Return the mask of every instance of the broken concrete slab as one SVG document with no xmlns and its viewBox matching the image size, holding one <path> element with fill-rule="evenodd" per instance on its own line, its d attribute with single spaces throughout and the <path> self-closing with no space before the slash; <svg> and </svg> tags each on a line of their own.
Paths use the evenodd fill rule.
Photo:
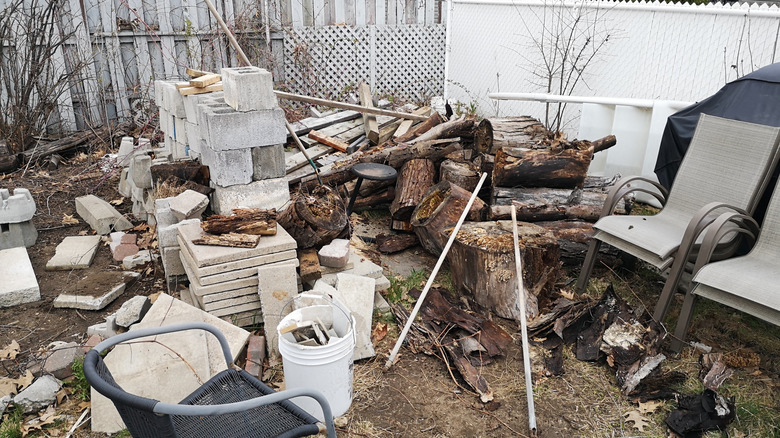
<svg viewBox="0 0 780 438">
<path fill-rule="evenodd" d="M 86 332 L 89 337 L 96 336 L 102 339 L 107 339 L 117 334 L 117 332 L 110 323 L 103 321 L 105 322 L 98 323 L 88 327 Z"/>
<path fill-rule="evenodd" d="M 44 362 L 43 369 L 44 373 L 49 374 L 61 380 L 73 376 L 72 365 L 75 359 L 84 357 L 84 352 L 79 344 L 75 342 L 68 342 L 56 346 L 50 351 Z"/>
<path fill-rule="evenodd" d="M 266 266 L 258 268 L 258 288 L 266 330 L 268 358 L 279 358 L 277 327 L 284 315 L 285 306 L 292 298 L 298 294 L 297 275 L 295 267 L 291 264 L 279 266 Z M 286 309 L 289 313 L 291 306 Z"/>
<path fill-rule="evenodd" d="M 374 311 L 376 312 L 385 313 L 391 311 L 391 308 L 389 304 L 379 291 L 375 291 L 374 296 Z"/>
<path fill-rule="evenodd" d="M 140 266 L 143 266 L 159 258 L 159 256 L 155 253 L 150 250 L 142 250 L 135 254 L 125 257 L 122 261 L 122 267 L 126 270 L 130 270 Z"/>
<path fill-rule="evenodd" d="M 182 193 L 174 197 L 169 200 L 169 207 L 174 216 L 180 221 L 183 221 L 189 219 L 199 219 L 207 207 L 209 201 L 207 196 L 192 190 L 187 190 Z"/>
<path fill-rule="evenodd" d="M 26 248 L 22 247 L 0 250 L 0 294 L 0 308 L 14 306 L 25 303 L 39 301 L 41 297 L 38 283 L 28 254 Z"/>
<path fill-rule="evenodd" d="M 132 224 L 107 202 L 93 195 L 86 195 L 75 199 L 77 214 L 86 222 L 99 234 L 103 235 L 108 234 L 112 231 L 120 231 L 132 228 Z"/>
<path fill-rule="evenodd" d="M 328 244 L 322 247 L 318 253 L 320 264 L 322 266 L 337 268 L 342 268 L 346 266 L 349 260 L 350 252 L 350 241 L 345 239 L 335 239 Z"/>
<path fill-rule="evenodd" d="M 192 392 L 210 377 L 226 368 L 223 354 L 217 340 L 209 334 L 198 330 L 159 335 L 152 338 L 144 338 L 152 342 L 137 342 L 117 346 L 106 356 L 105 361 L 117 383 L 130 393 L 171 403 L 177 403 Z M 226 336 L 233 357 L 237 357 L 249 337 L 248 332 L 166 294 L 160 294 L 142 321 L 132 327 L 131 331 L 142 328 L 162 326 L 187 322 L 205 322 L 215 326 Z M 93 389 L 92 394 L 92 430 L 96 432 L 115 433 L 125 428 L 112 403 Z"/>
<path fill-rule="evenodd" d="M 389 279 L 384 275 L 374 280 L 376 281 L 375 288 L 376 293 L 385 292 L 391 287 L 391 283 Z"/>
<path fill-rule="evenodd" d="M 53 302 L 54 307 L 59 308 L 71 308 L 87 310 L 99 310 L 104 308 L 125 291 L 126 287 L 140 277 L 140 273 L 130 272 L 109 271 L 100 274 L 100 281 L 96 281 L 92 278 L 88 276 L 83 278 L 65 293 L 59 295 Z"/>
<path fill-rule="evenodd" d="M 284 177 L 255 181 L 246 184 L 226 186 L 218 183 L 212 196 L 212 209 L 215 213 L 223 215 L 231 215 L 234 208 L 252 208 L 269 209 L 274 208 L 280 211 L 290 202 L 289 185 Z"/>
<path fill-rule="evenodd" d="M 281 226 L 277 225 L 277 234 L 272 236 L 263 236 L 255 248 L 238 248 L 198 245 L 191 242 L 195 239 L 200 238 L 203 232 L 199 226 L 191 224 L 178 227 L 178 233 L 187 249 L 198 267 L 203 267 L 232 262 L 258 256 L 296 249 L 298 244 Z"/>
<path fill-rule="evenodd" d="M 57 393 L 62 388 L 62 383 L 54 377 L 49 375 L 44 375 L 35 380 L 32 384 L 13 398 L 14 404 L 21 407 L 24 413 L 30 413 L 35 412 L 54 404 L 57 399 Z"/>
<path fill-rule="evenodd" d="M 372 321 L 374 305 L 375 285 L 375 280 L 371 278 L 350 274 L 338 273 L 335 287 L 339 292 L 342 298 L 340 301 L 349 309 L 355 319 L 356 325 L 355 329 L 356 335 L 356 343 L 354 355 L 354 360 L 359 360 L 364 358 L 373 357 L 375 354 L 371 338 Z"/>
<path fill-rule="evenodd" d="M 151 306 L 151 303 L 148 297 L 144 296 L 136 296 L 124 302 L 115 314 L 116 318 L 115 321 L 118 326 L 126 328 L 142 319 Z"/>
<path fill-rule="evenodd" d="M 32 221 L 25 221 L 25 222 L 5 224 L 0 228 L 0 250 L 18 247 L 31 247 L 36 243 L 38 234 Z"/>
<path fill-rule="evenodd" d="M 337 268 L 325 266 L 320 265 L 320 275 L 335 274 L 341 272 L 351 271 L 354 267 L 354 263 L 351 261 L 349 261 L 342 267 Z"/>
<path fill-rule="evenodd" d="M 91 265 L 101 239 L 99 235 L 93 236 L 68 236 L 56 247 L 54 256 L 46 263 L 46 270 L 62 270 L 85 269 Z"/>
<path fill-rule="evenodd" d="M 353 253 L 350 257 L 350 261 L 354 262 L 354 267 L 351 273 L 355 275 L 368 277 L 378 279 L 383 276 L 383 268 L 380 266 L 372 262 L 368 259 L 358 254 Z"/>
<path fill-rule="evenodd" d="M 32 219 L 36 210 L 35 202 L 29 190 L 25 188 L 16 188 L 11 196 L 9 189 L 0 189 L 0 224 L 4 224 L 25 222 Z"/>
</svg>

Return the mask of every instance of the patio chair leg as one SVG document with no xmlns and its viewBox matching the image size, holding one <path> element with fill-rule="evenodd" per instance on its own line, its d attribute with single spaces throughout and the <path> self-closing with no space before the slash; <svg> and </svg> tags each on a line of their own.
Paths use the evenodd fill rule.
<svg viewBox="0 0 780 438">
<path fill-rule="evenodd" d="M 596 238 L 592 238 L 589 244 L 588 250 L 575 288 L 576 293 L 583 293 L 587 286 L 589 278 L 595 265 L 597 255 L 602 242 Z"/>
<path fill-rule="evenodd" d="M 665 283 L 660 297 L 655 309 L 653 316 L 654 320 L 662 324 L 667 313 L 673 297 L 681 279 L 685 266 L 688 252 L 680 249 L 674 257 L 674 260 L 668 277 Z"/>
<path fill-rule="evenodd" d="M 670 348 L 674 353 L 679 353 L 684 345 L 686 336 L 692 319 L 693 308 L 697 297 L 689 290 L 686 294 L 675 329 L 674 336 L 671 341 Z"/>
</svg>

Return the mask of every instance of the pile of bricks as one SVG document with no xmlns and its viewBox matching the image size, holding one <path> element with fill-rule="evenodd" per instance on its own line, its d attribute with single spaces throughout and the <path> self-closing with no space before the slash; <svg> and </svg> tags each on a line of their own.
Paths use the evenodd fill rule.
<svg viewBox="0 0 780 438">
<path fill-rule="evenodd" d="M 275 236 L 263 236 L 255 248 L 243 248 L 197 245 L 192 242 L 202 236 L 202 231 L 198 223 L 188 223 L 177 226 L 177 235 L 182 265 L 189 279 L 189 297 L 185 300 L 213 315 L 240 326 L 255 324 L 263 321 L 261 299 L 259 292 L 259 269 L 265 272 L 264 276 L 268 275 L 268 268 L 272 269 L 274 275 L 288 273 L 296 278 L 298 283 L 297 289 L 301 290 L 300 278 L 296 272 L 298 261 L 296 254 L 297 242 L 278 224 Z"/>
</svg>

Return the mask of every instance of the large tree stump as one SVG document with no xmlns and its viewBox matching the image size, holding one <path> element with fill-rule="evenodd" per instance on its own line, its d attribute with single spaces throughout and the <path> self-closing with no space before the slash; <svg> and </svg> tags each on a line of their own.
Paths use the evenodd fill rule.
<svg viewBox="0 0 780 438">
<path fill-rule="evenodd" d="M 475 145 L 475 149 L 479 152 L 495 154 L 498 149 L 504 147 L 516 147 L 533 145 L 540 138 L 546 137 L 548 131 L 539 120 L 527 116 L 520 117 L 498 118 L 485 119 L 479 124 L 476 132 Z"/>
<path fill-rule="evenodd" d="M 439 255 L 450 236 L 442 234 L 444 229 L 453 227 L 457 222 L 466 206 L 472 194 L 464 189 L 447 181 L 442 181 L 429 189 L 426 193 L 424 198 L 413 212 L 411 218 L 411 224 L 421 244 L 426 250 L 435 255 Z M 483 220 L 488 206 L 480 199 L 476 198 L 467 217 L 468 220 Z"/>
<path fill-rule="evenodd" d="M 583 185 L 593 154 L 593 150 L 589 148 L 581 149 L 575 148 L 560 150 L 541 150 L 522 148 L 511 148 L 505 147 L 498 150 L 496 154 L 492 183 L 494 187 L 526 187 L 575 188 Z"/>
<path fill-rule="evenodd" d="M 602 209 L 607 197 L 609 188 L 560 189 L 546 188 L 516 188 L 494 187 L 491 196 L 491 207 L 490 218 L 496 220 L 510 218 L 511 205 L 514 204 L 517 208 L 517 220 L 530 222 L 562 220 L 567 219 L 578 219 L 593 222 L 599 219 Z M 628 214 L 625 201 L 621 200 L 616 207 L 615 214 Z"/>
<path fill-rule="evenodd" d="M 292 196 L 291 205 L 286 209 L 278 213 L 277 221 L 298 243 L 299 248 L 308 248 L 317 247 L 327 244 L 340 235 L 348 224 L 348 219 L 346 215 L 346 209 L 342 200 L 334 190 L 324 186 L 317 188 L 309 195 L 298 192 Z"/>
<path fill-rule="evenodd" d="M 402 166 L 396 181 L 396 196 L 390 207 L 390 211 L 393 219 L 404 221 L 408 221 L 412 213 L 424 196 L 429 187 L 434 186 L 436 170 L 433 161 L 423 158 L 409 160 Z"/>
<path fill-rule="evenodd" d="M 464 223 L 457 235 L 447 258 L 449 262 L 455 287 L 462 293 L 472 295 L 478 304 L 492 311 L 498 316 L 519 321 L 521 316 L 517 290 L 518 282 L 516 277 L 512 225 L 512 221 L 496 221 L 494 222 L 474 222 Z M 520 222 L 518 226 L 520 251 L 523 264 L 523 282 L 528 302 L 528 314 L 533 317 L 534 311 L 550 302 L 552 293 L 560 272 L 559 249 L 557 239 L 543 228 L 533 224 Z M 451 232 L 451 228 L 444 233 Z"/>
<path fill-rule="evenodd" d="M 470 162 L 460 162 L 448 159 L 442 162 L 439 169 L 440 177 L 440 181 L 448 181 L 468 191 L 473 191 L 479 181 L 481 175 L 476 165 Z"/>
</svg>

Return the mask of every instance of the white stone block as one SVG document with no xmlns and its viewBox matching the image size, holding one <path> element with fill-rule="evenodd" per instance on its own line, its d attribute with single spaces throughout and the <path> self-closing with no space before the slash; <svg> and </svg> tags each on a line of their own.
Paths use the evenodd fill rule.
<svg viewBox="0 0 780 438">
<path fill-rule="evenodd" d="M 207 145 L 218 151 L 227 150 L 244 149 L 261 146 L 267 146 L 286 143 L 287 133 L 285 125 L 284 111 L 280 108 L 247 112 L 238 112 L 226 104 L 211 104 L 198 106 L 202 110 L 198 122 L 201 129 L 201 134 Z"/>
<path fill-rule="evenodd" d="M 193 190 L 185 190 L 184 192 L 170 199 L 169 204 L 171 211 L 178 220 L 182 221 L 188 219 L 199 219 L 207 207 L 209 201 L 207 196 Z"/>
<path fill-rule="evenodd" d="M 236 208 L 256 208 L 265 209 L 276 208 L 278 211 L 284 208 L 290 200 L 289 190 L 289 186 L 285 178 L 276 178 L 257 181 L 242 185 L 236 185 L 228 187 L 217 184 L 215 190 L 212 194 L 212 209 L 216 214 L 227 215 L 232 214 L 232 210 Z"/>
<path fill-rule="evenodd" d="M 272 109 L 278 106 L 276 97 L 273 91 L 273 78 L 271 73 L 258 67 L 249 66 L 234 68 L 222 68 L 221 73 L 223 84 L 225 102 L 236 110 L 242 112 L 267 109 Z"/>
<path fill-rule="evenodd" d="M 11 196 L 9 189 L 0 189 L 0 224 L 17 223 L 28 221 L 32 219 L 36 210 L 35 202 L 29 190 L 25 188 L 16 188 Z"/>
<path fill-rule="evenodd" d="M 0 308 L 15 306 L 20 304 L 39 301 L 41 297 L 38 283 L 29 257 L 26 249 L 22 247 L 0 250 Z"/>
</svg>

